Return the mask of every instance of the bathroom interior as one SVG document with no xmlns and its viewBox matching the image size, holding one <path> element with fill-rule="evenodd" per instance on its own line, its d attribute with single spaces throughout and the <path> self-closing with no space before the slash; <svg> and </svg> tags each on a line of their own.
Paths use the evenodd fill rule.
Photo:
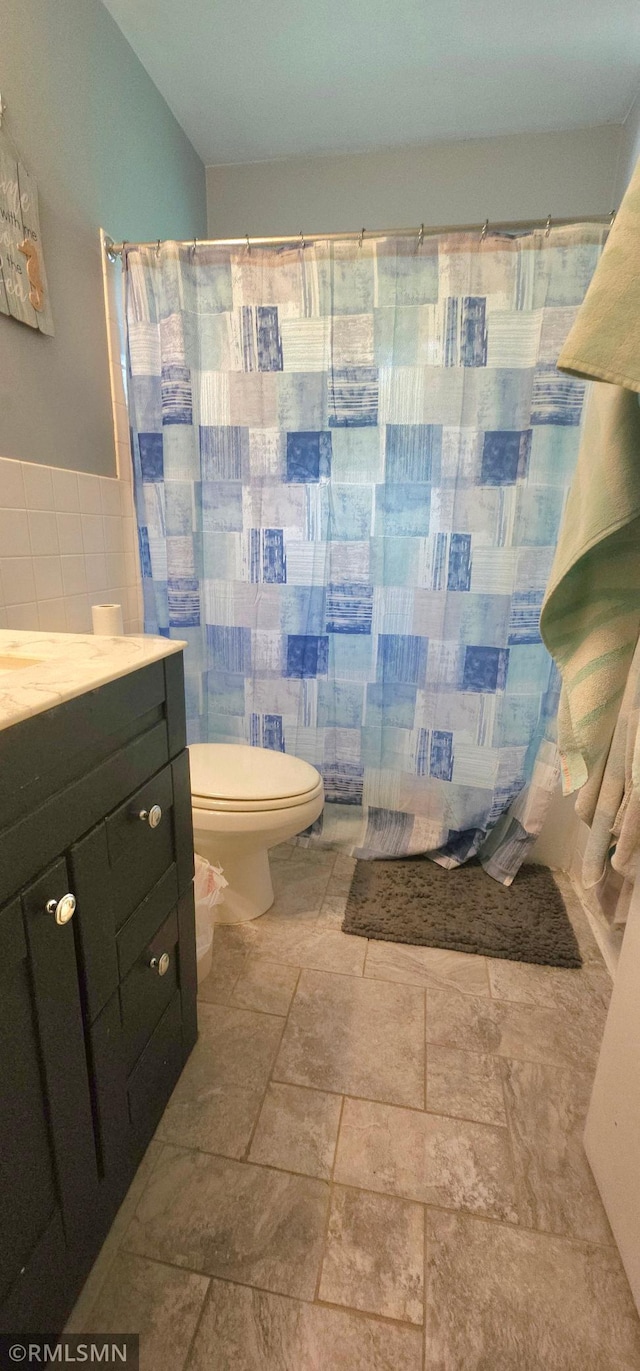
<svg viewBox="0 0 640 1371">
<path fill-rule="evenodd" d="M 163 1371 L 640 1371 L 640 887 L 635 879 L 640 847 L 640 21 L 636 0 L 395 4 L 127 0 L 3 0 L 0 76 L 0 1365 L 92 1360 Z"/>
</svg>

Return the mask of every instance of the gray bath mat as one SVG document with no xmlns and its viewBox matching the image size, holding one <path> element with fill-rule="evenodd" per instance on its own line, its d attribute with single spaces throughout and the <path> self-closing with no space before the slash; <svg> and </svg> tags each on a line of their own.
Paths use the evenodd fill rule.
<svg viewBox="0 0 640 1371">
<path fill-rule="evenodd" d="M 355 869 L 342 928 L 345 932 L 373 939 L 430 946 L 512 960 L 570 968 L 582 966 L 578 945 L 559 890 L 548 867 L 524 865 L 509 888 L 499 884 L 475 861 L 454 869 L 445 869 L 426 859 L 359 860 Z"/>
</svg>

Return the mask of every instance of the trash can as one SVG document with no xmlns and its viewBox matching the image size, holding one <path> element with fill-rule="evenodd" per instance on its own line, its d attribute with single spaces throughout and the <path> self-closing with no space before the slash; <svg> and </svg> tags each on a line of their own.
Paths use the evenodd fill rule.
<svg viewBox="0 0 640 1371">
<path fill-rule="evenodd" d="M 205 980 L 212 968 L 213 937 L 213 908 L 221 900 L 223 891 L 228 885 L 221 868 L 212 865 L 198 854 L 195 854 L 194 888 L 198 985 Z"/>
</svg>

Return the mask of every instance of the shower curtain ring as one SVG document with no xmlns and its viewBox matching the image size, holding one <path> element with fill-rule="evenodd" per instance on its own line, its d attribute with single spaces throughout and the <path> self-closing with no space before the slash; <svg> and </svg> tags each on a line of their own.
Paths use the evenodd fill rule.
<svg viewBox="0 0 640 1371">
<path fill-rule="evenodd" d="M 304 236 L 303 231 L 300 231 L 299 235 L 300 239 L 300 245 L 302 250 L 306 249 L 306 244 Z"/>
<path fill-rule="evenodd" d="M 480 237 L 480 242 L 484 242 L 486 238 L 489 226 L 489 220 L 485 219 L 481 232 Z"/>
<path fill-rule="evenodd" d="M 418 248 L 422 246 L 424 238 L 424 223 L 421 223 L 420 228 L 418 233 L 417 244 Z"/>
<path fill-rule="evenodd" d="M 250 239 L 248 233 L 244 236 L 246 236 L 246 240 L 247 252 L 249 253 L 251 252 L 251 248 Z"/>
<path fill-rule="evenodd" d="M 609 228 L 612 227 L 616 218 L 616 210 L 612 209 L 610 213 Z"/>
<path fill-rule="evenodd" d="M 545 237 L 549 237 L 551 230 L 552 224 L 552 220 L 551 215 L 548 215 L 546 222 L 545 231 Z"/>
<path fill-rule="evenodd" d="M 191 249 L 191 260 L 194 261 L 197 247 L 197 239 L 194 235 L 194 237 Z"/>
<path fill-rule="evenodd" d="M 362 248 L 365 231 L 367 230 L 363 227 L 360 232 L 359 236 L 358 245 L 360 249 Z"/>
</svg>

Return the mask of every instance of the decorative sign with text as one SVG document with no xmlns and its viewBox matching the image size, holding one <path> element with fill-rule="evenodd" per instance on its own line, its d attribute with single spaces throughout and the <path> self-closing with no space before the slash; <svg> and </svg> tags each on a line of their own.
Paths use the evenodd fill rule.
<svg viewBox="0 0 640 1371">
<path fill-rule="evenodd" d="M 38 213 L 37 188 L 36 183 L 18 159 L 4 135 L 0 132 L 0 311 L 48 335 L 52 335 L 54 331 L 43 258 Z"/>
</svg>

